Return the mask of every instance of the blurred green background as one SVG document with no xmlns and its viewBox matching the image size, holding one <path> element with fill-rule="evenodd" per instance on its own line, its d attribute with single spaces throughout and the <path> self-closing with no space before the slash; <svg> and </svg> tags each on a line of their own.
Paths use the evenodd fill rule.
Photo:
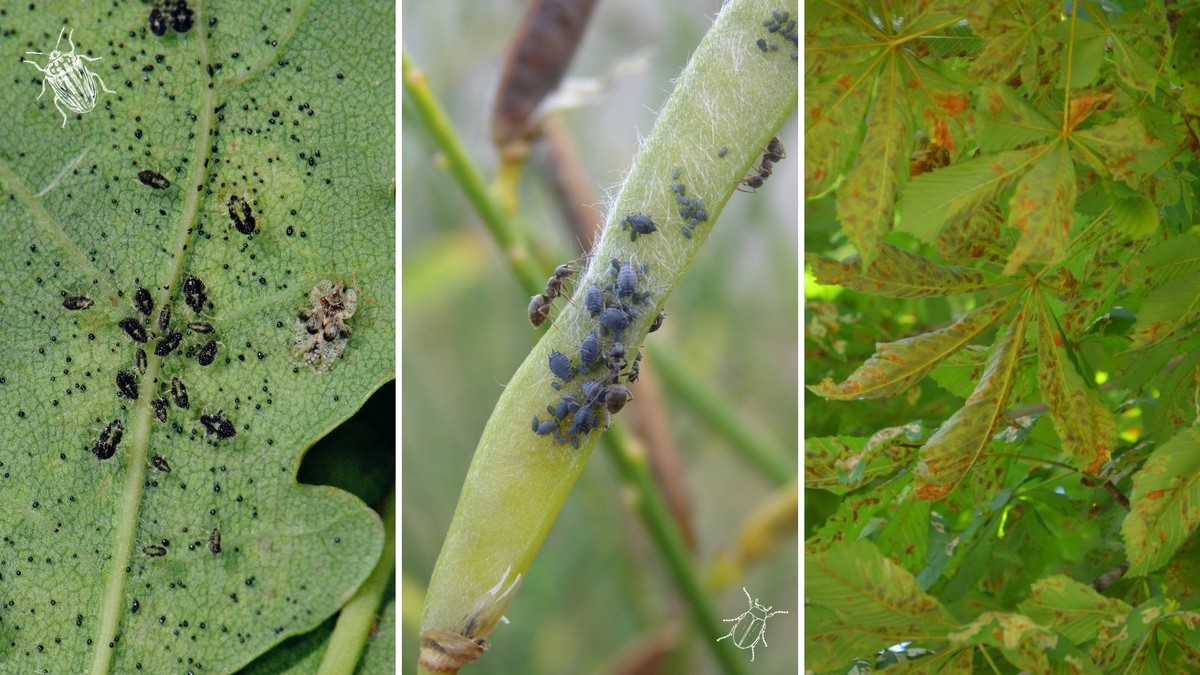
<svg viewBox="0 0 1200 675">
<path fill-rule="evenodd" d="M 540 336 L 525 317 L 528 298 L 456 183 L 439 167 L 436 149 L 405 101 L 402 116 L 402 399 L 402 660 L 404 673 L 416 673 L 417 634 L 422 599 L 478 438 L 505 383 Z M 647 368 L 653 369 L 655 351 L 670 352 L 695 380 L 724 397 L 738 418 L 795 468 L 798 464 L 798 130 L 794 116 L 779 133 L 790 154 L 758 193 L 735 193 L 689 274 L 666 303 L 667 321 L 645 344 Z M 464 673 L 618 673 L 671 625 L 682 629 L 679 649 L 660 669 L 635 672 L 718 673 L 707 645 L 699 643 L 688 622 L 687 610 L 635 514 L 630 511 L 613 465 L 602 449 L 595 453 L 506 615 L 509 620 L 489 636 L 493 649 Z M 720 2 L 639 3 L 615 0 L 599 3 L 566 78 L 603 78 L 620 59 L 645 49 L 646 70 L 620 79 L 594 104 L 559 114 L 576 143 L 593 192 L 596 223 L 603 219 L 605 194 L 613 194 L 678 75 L 719 8 Z M 508 43 L 526 6 L 519 1 L 459 1 L 438 3 L 405 2 L 402 7 L 402 48 L 425 75 L 468 151 L 490 182 L 498 160 L 490 138 L 490 112 Z M 708 578 L 710 560 L 735 546 L 742 521 L 776 489 L 775 483 L 743 459 L 664 383 L 664 399 L 670 434 L 683 459 L 682 480 L 690 494 L 701 580 Z M 766 647 L 759 646 L 751 672 L 798 672 L 797 629 L 800 614 L 797 543 L 789 537 L 772 554 L 712 594 L 719 614 L 730 619 L 747 610 L 742 585 L 763 603 L 791 613 L 770 619 Z M 523 177 L 518 219 L 531 230 L 536 252 L 556 264 L 582 255 L 535 153 Z M 618 420 L 642 402 L 634 400 Z"/>
</svg>

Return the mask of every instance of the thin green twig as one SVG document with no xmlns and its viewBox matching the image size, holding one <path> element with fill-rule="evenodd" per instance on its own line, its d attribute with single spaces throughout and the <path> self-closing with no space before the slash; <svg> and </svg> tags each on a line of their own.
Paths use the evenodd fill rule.
<svg viewBox="0 0 1200 675">
<path fill-rule="evenodd" d="M 403 91 L 437 146 L 445 155 L 449 172 L 462 189 L 483 220 L 486 227 L 501 247 L 504 256 L 527 291 L 536 293 L 545 283 L 531 264 L 528 249 L 516 227 L 493 198 L 480 172 L 465 151 L 449 119 L 430 90 L 423 72 L 414 66 L 406 53 L 402 51 L 402 75 Z"/>
</svg>

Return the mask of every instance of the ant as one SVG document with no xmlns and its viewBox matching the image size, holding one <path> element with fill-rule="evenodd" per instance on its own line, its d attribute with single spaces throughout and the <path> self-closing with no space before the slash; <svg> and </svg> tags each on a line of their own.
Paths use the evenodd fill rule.
<svg viewBox="0 0 1200 675">
<path fill-rule="evenodd" d="M 528 307 L 528 315 L 531 322 L 535 327 L 540 326 L 548 317 L 552 302 L 561 295 L 563 280 L 578 271 L 567 264 L 561 264 L 555 270 L 553 276 L 548 279 L 545 290 L 541 293 L 532 296 Z"/>
<path fill-rule="evenodd" d="M 786 157 L 781 141 L 777 137 L 773 137 L 767 146 L 758 167 L 754 169 L 757 173 L 740 181 L 740 183 L 754 191 L 761 187 L 772 174 L 772 166 Z"/>
</svg>

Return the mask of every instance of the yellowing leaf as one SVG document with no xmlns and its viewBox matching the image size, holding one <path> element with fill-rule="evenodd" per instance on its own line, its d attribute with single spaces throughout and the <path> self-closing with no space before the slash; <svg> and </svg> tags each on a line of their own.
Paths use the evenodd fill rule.
<svg viewBox="0 0 1200 675">
<path fill-rule="evenodd" d="M 939 265 L 924 257 L 884 244 L 881 248 L 878 256 L 867 269 L 863 270 L 859 256 L 854 255 L 840 263 L 823 259 L 815 255 L 809 255 L 808 260 L 818 283 L 839 285 L 854 290 L 893 298 L 911 298 L 957 294 L 982 289 L 992 285 L 980 271 L 964 268 Z"/>
<path fill-rule="evenodd" d="M 1053 631 L 1039 625 L 1028 617 L 1018 614 L 988 611 L 983 613 L 961 630 L 949 636 L 952 645 L 990 645 L 998 648 L 1010 662 L 1027 672 L 1036 673 L 1051 673 L 1050 661 L 1046 652 L 1056 647 L 1058 638 Z"/>
<path fill-rule="evenodd" d="M 1004 274 L 1013 274 L 1025 262 L 1053 264 L 1061 261 L 1065 256 L 1073 219 L 1073 208 L 1076 197 L 1076 188 L 1074 163 L 1063 145 L 1046 154 L 1020 182 L 1010 202 L 1010 222 L 1020 230 L 1021 236 L 1004 269 Z"/>
<path fill-rule="evenodd" d="M 865 540 L 858 541 L 807 557 L 805 567 L 805 595 L 810 604 L 830 610 L 833 615 L 848 621 L 850 630 L 875 636 L 876 652 L 900 641 L 941 638 L 959 625 L 940 602 L 920 589 L 913 575 L 883 556 L 874 544 Z"/>
<path fill-rule="evenodd" d="M 1017 366 L 1024 339 L 1028 306 L 1017 314 L 1009 328 L 994 346 L 987 370 L 979 384 L 963 406 L 933 434 L 921 451 L 921 458 L 915 470 L 914 488 L 917 497 L 926 500 L 940 499 L 951 492 L 991 444 L 993 434 L 1003 416 L 1003 411 L 1017 374 Z"/>
<path fill-rule="evenodd" d="M 904 86 L 893 65 L 882 72 L 868 118 L 868 126 L 857 163 L 848 175 L 837 196 L 837 214 L 845 233 L 857 248 L 865 263 L 870 264 L 876 255 L 884 235 L 891 230 L 897 193 L 902 171 L 907 171 L 908 151 L 912 143 L 910 114 L 906 105 Z"/>
<path fill-rule="evenodd" d="M 835 186 L 842 178 L 848 161 L 856 147 L 859 128 L 864 111 L 867 88 L 862 81 L 863 75 L 859 69 L 849 68 L 826 85 L 806 87 L 804 104 L 805 114 L 804 154 L 805 196 L 810 199 L 822 195 Z"/>
<path fill-rule="evenodd" d="M 1097 475 L 1108 460 L 1116 439 L 1116 427 L 1113 417 L 1100 401 L 1098 392 L 1084 381 L 1071 362 L 1064 344 L 1065 339 L 1044 298 L 1040 304 L 1038 336 L 1038 379 L 1042 396 L 1049 408 L 1050 415 L 1071 464 L 1092 475 Z"/>
<path fill-rule="evenodd" d="M 965 222 L 997 196 L 1002 190 L 1026 171 L 1031 160 L 1031 153 L 1026 150 L 1015 150 L 981 157 L 920 175 L 909 183 L 899 203 L 900 220 L 897 225 L 898 230 L 910 233 L 927 242 L 935 242 L 944 227 L 953 227 Z"/>
<path fill-rule="evenodd" d="M 1086 150 L 1082 154 L 1098 171 L 1116 181 L 1123 182 L 1136 190 L 1143 176 L 1157 169 L 1168 155 L 1164 144 L 1146 132 L 1143 124 L 1137 117 L 1123 117 L 1109 124 L 1075 131 L 1071 135 L 1072 140 L 1080 144 Z"/>
<path fill-rule="evenodd" d="M 1140 470 L 1133 475 L 1133 489 L 1130 494 L 1131 510 L 1124 521 L 1121 530 L 1126 543 L 1126 554 L 1130 562 L 1129 575 L 1146 575 L 1164 565 L 1200 524 L 1200 431 L 1189 427 L 1155 450 Z"/>
<path fill-rule="evenodd" d="M 983 87 L 980 93 L 977 108 L 979 131 L 978 143 L 985 152 L 1010 149 L 1047 139 L 1058 131 L 1057 126 L 1009 87 L 1000 84 Z"/>
<path fill-rule="evenodd" d="M 969 313 L 950 326 L 924 334 L 888 343 L 877 343 L 875 354 L 839 385 L 829 377 L 818 385 L 808 386 L 810 390 L 826 399 L 845 400 L 878 398 L 891 396 L 904 390 L 921 379 L 942 360 L 967 345 L 1011 307 L 1014 297 L 999 300 Z"/>
<path fill-rule="evenodd" d="M 1200 274 L 1193 274 L 1169 282 L 1151 292 L 1147 297 L 1139 311 L 1132 335 L 1132 343 L 1135 348 L 1155 343 L 1173 335 L 1200 317 Z"/>
<path fill-rule="evenodd" d="M 1035 583 L 1027 598 L 1017 606 L 1021 612 L 1039 624 L 1053 628 L 1076 645 L 1093 640 L 1098 636 L 1101 622 L 1112 616 L 1126 614 L 1132 611 L 1132 607 L 1123 601 L 1103 596 L 1091 587 L 1064 575 L 1055 575 L 1041 579 Z"/>
<path fill-rule="evenodd" d="M 912 462 L 919 446 L 920 425 L 913 424 L 882 430 L 867 438 L 839 436 L 835 437 L 807 438 L 804 442 L 804 481 L 806 487 L 825 489 L 835 493 L 844 493 L 870 480 L 894 473 Z"/>
<path fill-rule="evenodd" d="M 983 51 L 972 65 L 968 72 L 970 78 L 979 82 L 992 82 L 1004 80 L 1015 70 L 1019 62 L 1029 40 L 1029 35 L 1026 31 L 1012 30 L 988 42 Z"/>
</svg>

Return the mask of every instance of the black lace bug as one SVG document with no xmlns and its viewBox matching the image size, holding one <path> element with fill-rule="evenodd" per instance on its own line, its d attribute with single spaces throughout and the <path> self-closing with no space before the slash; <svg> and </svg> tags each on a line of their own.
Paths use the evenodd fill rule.
<svg viewBox="0 0 1200 675">
<path fill-rule="evenodd" d="M 189 409 L 189 402 L 188 393 L 185 385 L 177 377 L 172 379 L 170 390 L 171 399 L 178 408 L 185 409 Z"/>
<path fill-rule="evenodd" d="M 149 14 L 148 25 L 151 32 L 156 36 L 160 37 L 165 35 L 167 30 L 167 25 L 166 20 L 160 8 L 154 7 Z"/>
<path fill-rule="evenodd" d="M 209 536 L 208 549 L 214 555 L 221 553 L 221 533 L 219 528 L 213 528 Z"/>
<path fill-rule="evenodd" d="M 137 383 L 136 378 L 132 371 L 123 371 L 117 371 L 115 382 L 118 394 L 126 399 L 136 400 L 138 397 Z"/>
<path fill-rule="evenodd" d="M 153 544 L 142 547 L 143 554 L 149 557 L 162 557 L 167 554 L 167 550 L 164 546 Z"/>
<path fill-rule="evenodd" d="M 168 330 L 171 317 L 171 311 L 169 305 L 164 305 L 161 309 L 158 316 L 157 323 L 158 328 L 163 331 Z"/>
<path fill-rule="evenodd" d="M 156 398 L 151 401 L 151 407 L 156 417 L 161 423 L 165 423 L 167 420 L 167 399 L 159 397 L 161 398 Z"/>
<path fill-rule="evenodd" d="M 207 300 L 205 282 L 193 275 L 184 280 L 183 291 L 185 301 L 192 310 L 197 313 L 201 312 Z"/>
<path fill-rule="evenodd" d="M 134 294 L 133 305 L 137 311 L 146 316 L 150 315 L 153 309 L 153 300 L 149 291 L 144 288 L 138 288 Z"/>
<path fill-rule="evenodd" d="M 172 469 L 166 459 L 155 453 L 151 459 L 152 466 L 163 473 L 171 473 Z"/>
<path fill-rule="evenodd" d="M 219 440 L 225 440 L 236 436 L 236 430 L 232 422 L 224 417 L 223 410 L 216 413 L 211 415 L 205 414 L 200 416 L 200 421 L 208 434 L 216 435 Z"/>
<path fill-rule="evenodd" d="M 63 299 L 63 307 L 68 310 L 78 311 L 87 309 L 93 306 L 94 302 L 91 298 L 84 296 L 69 296 Z"/>
<path fill-rule="evenodd" d="M 214 329 L 212 325 L 205 322 L 197 321 L 188 323 L 188 328 L 192 331 L 199 334 L 207 334 L 213 332 Z"/>
<path fill-rule="evenodd" d="M 217 355 L 217 346 L 215 340 L 210 340 L 202 346 L 197 355 L 197 360 L 201 366 L 207 366 L 214 362 Z"/>
<path fill-rule="evenodd" d="M 105 460 L 111 458 L 114 454 L 122 439 L 124 430 L 123 423 L 119 420 L 113 420 L 105 429 L 101 431 L 97 440 L 92 449 L 93 454 L 100 460 Z"/>
<path fill-rule="evenodd" d="M 237 195 L 232 195 L 227 204 L 227 209 L 230 217 L 235 227 L 241 234 L 250 235 L 256 231 L 256 222 L 251 207 L 247 202 Z"/>
<path fill-rule="evenodd" d="M 182 339 L 182 334 L 179 332 L 170 332 L 158 341 L 153 352 L 160 357 L 165 357 L 175 350 L 179 345 Z"/>
<path fill-rule="evenodd" d="M 146 343 L 148 338 L 145 329 L 137 319 L 130 317 L 126 317 L 117 324 L 128 334 L 130 338 L 139 343 Z"/>
<path fill-rule="evenodd" d="M 165 189 L 170 187 L 171 183 L 165 176 L 157 172 L 149 170 L 143 170 L 138 173 L 138 178 L 141 183 L 155 189 Z"/>
</svg>

